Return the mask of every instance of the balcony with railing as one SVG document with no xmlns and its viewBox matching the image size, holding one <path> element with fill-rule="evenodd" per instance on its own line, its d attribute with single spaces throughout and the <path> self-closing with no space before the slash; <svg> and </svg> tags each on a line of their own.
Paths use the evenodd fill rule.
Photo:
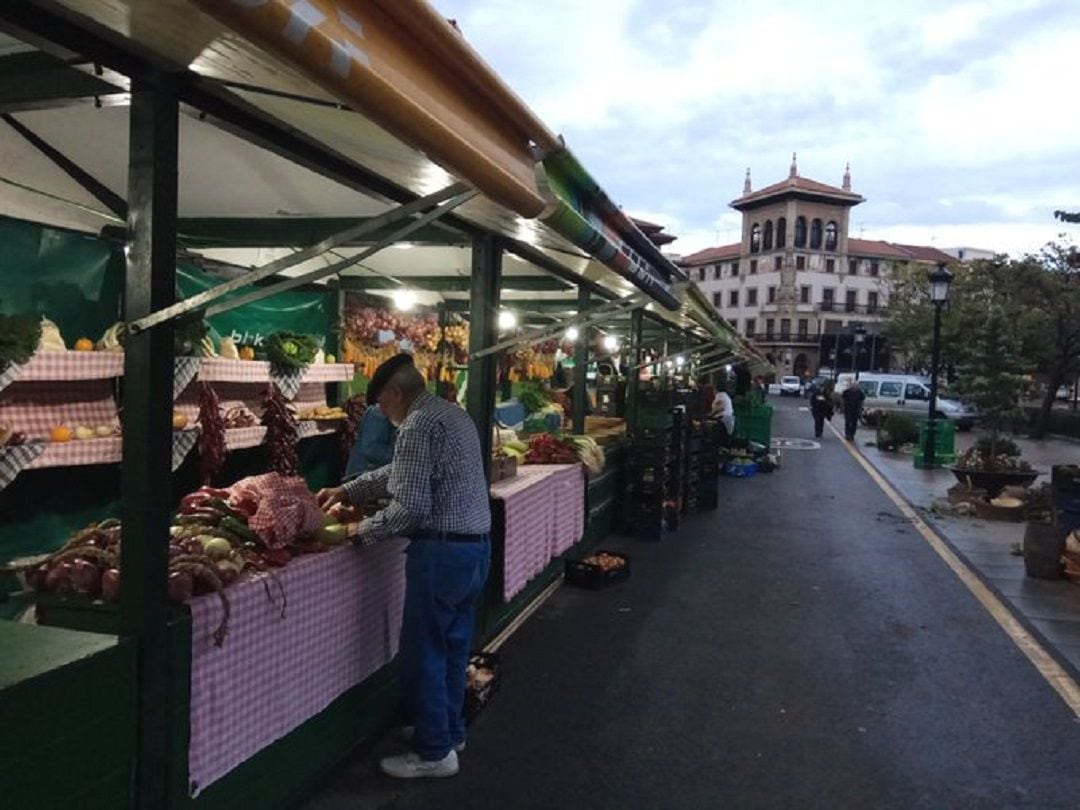
<svg viewBox="0 0 1080 810">
<path fill-rule="evenodd" d="M 817 344 L 819 341 L 819 334 L 801 331 L 789 332 L 785 332 L 774 330 L 762 330 L 764 331 L 747 332 L 746 337 L 752 340 L 760 342 L 769 343 L 812 344 Z"/>
<path fill-rule="evenodd" d="M 816 311 L 824 313 L 843 313 L 882 317 L 887 313 L 887 308 L 879 304 L 860 304 L 844 301 L 820 301 L 816 307 Z"/>
</svg>

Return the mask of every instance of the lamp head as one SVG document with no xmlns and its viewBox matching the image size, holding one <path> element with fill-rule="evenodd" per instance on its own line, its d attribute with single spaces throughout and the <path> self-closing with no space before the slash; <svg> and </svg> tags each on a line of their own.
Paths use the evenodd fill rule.
<svg viewBox="0 0 1080 810">
<path fill-rule="evenodd" d="M 936 269 L 929 274 L 930 292 L 931 300 L 936 304 L 940 305 L 947 301 L 953 276 L 944 263 L 939 263 Z"/>
</svg>

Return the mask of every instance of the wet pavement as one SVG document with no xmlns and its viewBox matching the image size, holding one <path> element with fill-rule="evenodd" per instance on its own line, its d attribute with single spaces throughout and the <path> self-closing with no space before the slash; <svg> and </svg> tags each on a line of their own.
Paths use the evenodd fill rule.
<svg viewBox="0 0 1080 810">
<path fill-rule="evenodd" d="M 457 778 L 404 784 L 376 774 L 373 758 L 402 748 L 390 737 L 348 762 L 305 808 L 474 808 L 1077 807 L 1080 791 L 1080 726 L 1071 710 L 834 435 L 827 434 L 816 448 L 789 447 L 776 474 L 721 480 L 721 510 L 696 516 L 658 544 L 615 538 L 604 546 L 629 552 L 634 567 L 630 581 L 600 593 L 561 587 L 503 647 L 503 687 L 472 728 Z M 813 436 L 809 415 L 798 411 L 801 401 L 778 401 L 773 436 L 803 440 Z"/>
</svg>

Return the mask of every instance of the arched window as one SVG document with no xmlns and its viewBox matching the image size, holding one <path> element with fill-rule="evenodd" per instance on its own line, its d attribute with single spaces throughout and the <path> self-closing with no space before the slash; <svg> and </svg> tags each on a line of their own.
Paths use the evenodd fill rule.
<svg viewBox="0 0 1080 810">
<path fill-rule="evenodd" d="M 761 226 L 756 223 L 752 225 L 750 241 L 750 251 L 753 253 L 759 252 L 761 245 Z"/>
<path fill-rule="evenodd" d="M 777 250 L 786 247 L 786 218 L 781 217 L 777 220 L 775 241 Z"/>
<path fill-rule="evenodd" d="M 822 244 L 822 221 L 816 218 L 811 222 L 810 241 L 810 248 L 815 249 L 820 248 Z"/>
<path fill-rule="evenodd" d="M 829 251 L 834 251 L 837 249 L 838 229 L 835 221 L 831 221 L 826 225 L 825 232 L 825 249 Z"/>
<path fill-rule="evenodd" d="M 763 249 L 767 251 L 773 249 L 773 223 L 771 220 L 767 220 L 764 227 L 763 245 Z"/>
<path fill-rule="evenodd" d="M 798 248 L 805 247 L 807 236 L 807 230 L 805 217 L 800 216 L 796 219 L 794 239 L 794 246 Z"/>
</svg>

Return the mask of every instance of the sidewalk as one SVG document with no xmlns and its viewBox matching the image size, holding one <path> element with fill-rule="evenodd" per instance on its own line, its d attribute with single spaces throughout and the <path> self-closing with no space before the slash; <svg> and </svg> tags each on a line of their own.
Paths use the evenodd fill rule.
<svg viewBox="0 0 1080 810">
<path fill-rule="evenodd" d="M 912 455 L 884 452 L 866 444 L 872 433 L 861 429 L 858 444 L 863 455 L 980 574 L 1043 639 L 1062 664 L 1071 667 L 1074 677 L 1080 674 L 1080 586 L 1066 580 L 1054 581 L 1029 578 L 1025 575 L 1023 558 L 1010 553 L 1011 548 L 1023 540 L 1024 524 L 993 521 L 939 514 L 931 510 L 934 500 L 947 498 L 947 490 L 957 482 L 948 470 L 915 470 Z M 1057 439 L 1034 440 L 1009 436 L 1021 448 L 1023 457 L 1042 473 L 1035 484 L 1048 481 L 1051 464 L 1075 462 L 1080 456 L 1080 447 L 1073 441 Z M 980 435 L 978 431 L 956 434 L 957 453 L 973 445 Z"/>
</svg>

